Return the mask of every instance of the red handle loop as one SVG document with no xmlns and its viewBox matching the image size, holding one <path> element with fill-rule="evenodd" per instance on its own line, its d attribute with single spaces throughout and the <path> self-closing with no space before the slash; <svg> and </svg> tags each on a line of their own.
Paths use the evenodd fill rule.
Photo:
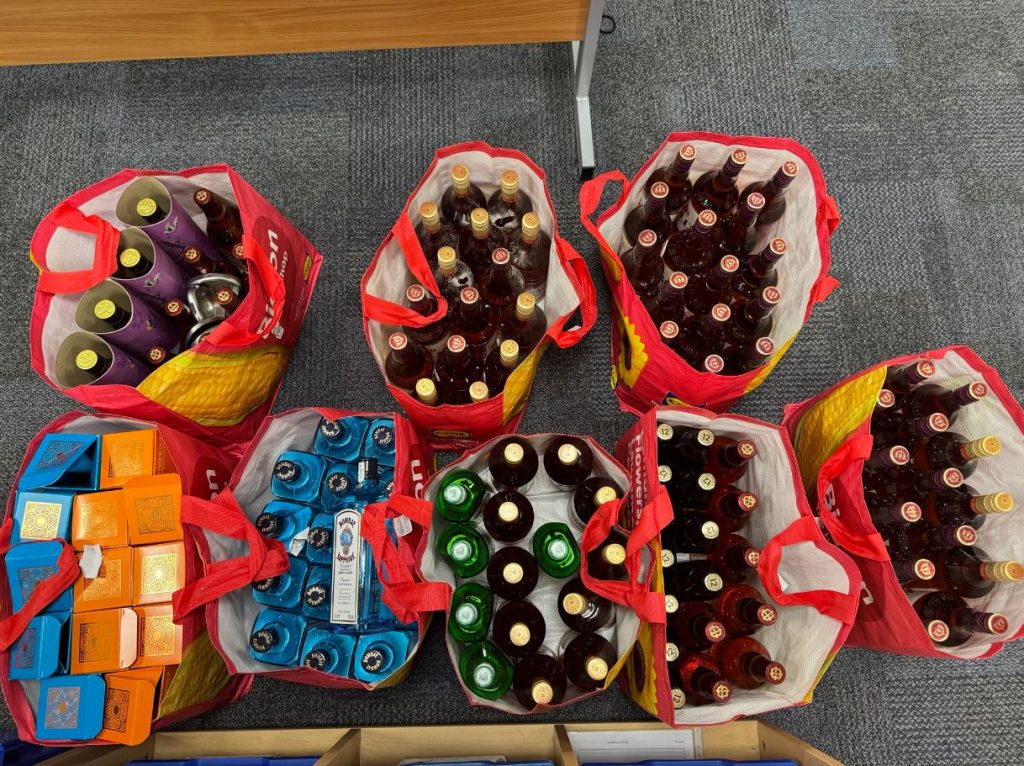
<svg viewBox="0 0 1024 766">
<path fill-rule="evenodd" d="M 120 234 L 118 230 L 105 220 L 95 215 L 85 215 L 76 207 L 65 201 L 61 203 L 46 217 L 44 224 L 51 229 L 51 242 L 53 231 L 59 228 L 67 229 L 95 237 L 92 263 L 89 268 L 72 271 L 52 271 L 45 266 L 49 258 L 36 259 L 36 264 L 40 271 L 38 290 L 52 294 L 78 293 L 97 285 L 116 271 L 116 252 Z"/>
<path fill-rule="evenodd" d="M 603 241 L 596 224 L 592 219 L 602 197 L 606 185 L 611 182 L 618 182 L 621 186 L 619 198 L 611 207 L 617 208 L 624 204 L 630 191 L 630 185 L 628 180 L 619 170 L 613 170 L 604 173 L 584 183 L 580 190 L 579 196 L 581 212 L 581 220 L 586 229 L 599 241 Z"/>
<path fill-rule="evenodd" d="M 569 269 L 568 273 L 579 298 L 580 325 L 566 330 L 565 325 L 575 311 L 562 318 L 559 323 L 548 330 L 553 342 L 561 348 L 569 348 L 579 342 L 593 327 L 597 318 L 596 290 L 585 261 L 569 242 L 559 237 L 556 246 L 563 262 Z"/>
<path fill-rule="evenodd" d="M 868 433 L 853 435 L 841 444 L 825 462 L 820 469 L 817 481 L 817 498 L 819 516 L 835 542 L 842 548 L 852 554 L 861 558 L 877 561 L 888 561 L 890 557 L 882 537 L 877 532 L 867 533 L 849 527 L 835 510 L 831 483 L 850 466 L 858 462 L 862 462 L 870 456 L 873 448 L 873 437 Z"/>
<path fill-rule="evenodd" d="M 173 595 L 174 618 L 176 623 L 193 611 L 231 592 L 259 580 L 282 574 L 289 569 L 288 553 L 282 542 L 262 535 L 246 517 L 230 490 L 223 490 L 211 502 L 187 495 L 182 497 L 181 519 L 183 524 L 194 528 L 197 535 L 207 531 L 248 543 L 248 553 L 235 558 L 207 563 L 202 577 L 194 582 L 188 583 Z"/>
</svg>

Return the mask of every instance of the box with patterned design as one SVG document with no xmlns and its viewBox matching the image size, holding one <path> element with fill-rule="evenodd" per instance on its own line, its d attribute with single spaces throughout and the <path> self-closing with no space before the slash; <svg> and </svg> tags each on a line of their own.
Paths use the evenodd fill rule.
<svg viewBox="0 0 1024 766">
<path fill-rule="evenodd" d="M 86 545 L 99 545 L 103 547 L 118 547 L 127 545 L 129 541 L 127 517 L 124 502 L 124 493 L 119 489 L 110 491 L 75 494 L 72 509 L 71 540 L 75 551 L 83 551 Z"/>
<path fill-rule="evenodd" d="M 138 626 L 138 616 L 130 607 L 72 614 L 72 627 L 71 672 L 75 674 L 113 672 L 131 667 L 137 656 Z"/>
<path fill-rule="evenodd" d="M 76 580 L 74 586 L 74 611 L 79 612 L 127 607 L 131 605 L 132 597 L 132 580 L 133 550 L 128 547 L 102 549 L 101 563 L 95 577 L 91 579 L 81 574 Z M 85 554 L 78 556 L 80 566 Z"/>
<path fill-rule="evenodd" d="M 174 592 L 184 586 L 184 545 L 180 542 L 145 546 L 134 548 L 134 557 L 132 595 L 133 606 L 170 602 Z"/>
<path fill-rule="evenodd" d="M 158 430 L 151 429 L 105 434 L 101 436 L 100 488 L 107 488 L 123 486 L 132 478 L 166 473 L 175 471 L 174 465 L 167 451 L 167 447 Z"/>
<path fill-rule="evenodd" d="M 135 478 L 126 482 L 123 490 L 125 510 L 127 517 L 129 541 L 133 546 L 182 540 L 182 532 L 180 520 L 181 478 L 174 474 L 166 474 Z"/>
</svg>

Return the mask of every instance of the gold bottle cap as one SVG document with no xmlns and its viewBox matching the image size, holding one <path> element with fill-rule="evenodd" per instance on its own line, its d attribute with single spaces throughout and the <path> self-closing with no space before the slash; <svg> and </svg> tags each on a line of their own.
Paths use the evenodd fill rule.
<svg viewBox="0 0 1024 766">
<path fill-rule="evenodd" d="M 675 643 L 667 642 L 665 648 L 665 654 L 667 662 L 673 662 L 679 659 L 680 653 L 678 646 Z"/>
<path fill-rule="evenodd" d="M 519 345 L 515 340 L 506 340 L 501 343 L 499 351 L 501 364 L 506 367 L 514 367 L 518 361 L 520 352 Z"/>
<path fill-rule="evenodd" d="M 674 435 L 674 430 L 671 425 L 664 423 L 660 423 L 656 430 L 656 435 L 659 441 L 670 441 Z"/>
<path fill-rule="evenodd" d="M 757 614 L 758 622 L 762 625 L 768 626 L 774 624 L 778 618 L 778 612 L 772 605 L 763 604 L 758 610 Z"/>
<path fill-rule="evenodd" d="M 196 247 L 190 246 L 183 251 L 182 256 L 183 260 L 190 264 L 197 264 L 203 256 Z"/>
<path fill-rule="evenodd" d="M 85 371 L 90 370 L 97 366 L 99 359 L 98 355 L 93 349 L 85 349 L 76 353 L 75 364 L 78 369 Z"/>
<path fill-rule="evenodd" d="M 663 549 L 661 552 L 661 564 L 663 568 L 666 568 L 675 565 L 675 555 L 672 551 Z"/>
<path fill-rule="evenodd" d="M 209 190 L 203 189 L 197 189 L 193 196 L 194 201 L 198 204 L 204 204 L 208 202 L 213 198 Z"/>
<path fill-rule="evenodd" d="M 513 442 L 506 445 L 503 452 L 503 457 L 508 465 L 517 466 L 521 464 L 525 456 L 525 451 L 519 443 Z"/>
<path fill-rule="evenodd" d="M 702 537 L 707 540 L 714 540 L 718 538 L 720 533 L 720 527 L 716 522 L 708 520 L 702 523 L 701 530 Z"/>
<path fill-rule="evenodd" d="M 776 237 L 771 240 L 769 247 L 774 254 L 781 256 L 786 253 L 788 246 L 786 240 L 780 237 Z"/>
<path fill-rule="evenodd" d="M 513 562 L 505 565 L 502 571 L 502 576 L 504 581 L 510 584 L 517 584 L 523 580 L 525 572 L 522 566 L 518 563 Z"/>
<path fill-rule="evenodd" d="M 621 544 L 609 544 L 602 549 L 602 557 L 606 563 L 615 566 L 623 564 L 626 557 L 626 550 Z"/>
<path fill-rule="evenodd" d="M 456 271 L 457 255 L 455 250 L 450 246 L 444 246 L 438 249 L 436 256 L 440 271 L 446 276 L 452 276 Z"/>
<path fill-rule="evenodd" d="M 465 196 L 470 187 L 470 177 L 468 167 L 459 163 L 451 168 L 450 175 L 452 184 L 456 192 L 461 196 Z"/>
<path fill-rule="evenodd" d="M 603 658 L 597 657 L 591 657 L 587 659 L 585 666 L 588 677 L 595 681 L 602 681 L 607 678 L 609 671 L 608 664 Z"/>
<path fill-rule="evenodd" d="M 120 264 L 126 268 L 133 268 L 137 266 L 141 263 L 142 257 L 140 251 L 135 248 L 126 248 L 120 253 L 119 258 Z"/>
<path fill-rule="evenodd" d="M 711 446 L 715 440 L 715 434 L 709 429 L 704 428 L 698 431 L 696 437 L 697 442 L 702 446 L 707 447 Z"/>
<path fill-rule="evenodd" d="M 509 639 L 514 646 L 523 647 L 530 643 L 531 637 L 531 633 L 529 627 L 523 623 L 514 623 L 509 630 Z"/>
<path fill-rule="evenodd" d="M 147 217 L 156 213 L 158 206 L 154 199 L 147 197 L 142 199 L 137 203 L 136 210 L 139 215 L 143 217 Z"/>
<path fill-rule="evenodd" d="M 666 595 L 666 601 L 665 608 L 667 613 L 671 614 L 677 612 L 679 607 L 679 603 L 676 597 L 672 595 Z"/>
<path fill-rule="evenodd" d="M 94 313 L 96 317 L 103 320 L 107 320 L 114 316 L 117 308 L 113 300 L 108 299 L 104 299 L 97 302 L 94 307 Z"/>
<path fill-rule="evenodd" d="M 540 222 L 539 215 L 533 211 L 525 214 L 522 218 L 521 223 L 521 235 L 522 239 L 528 242 L 532 242 L 539 236 L 540 228 Z"/>
<path fill-rule="evenodd" d="M 531 688 L 531 698 L 537 704 L 549 704 L 553 699 L 553 689 L 550 683 L 545 680 L 539 680 L 534 682 Z"/>
<path fill-rule="evenodd" d="M 599 488 L 594 495 L 594 504 L 598 507 L 608 502 L 612 502 L 618 498 L 615 488 L 606 485 Z"/>
<path fill-rule="evenodd" d="M 528 319 L 534 312 L 536 305 L 536 298 L 530 292 L 521 292 L 516 299 L 516 316 L 522 320 Z"/>
<path fill-rule="evenodd" d="M 685 694 L 681 689 L 673 688 L 671 692 L 673 708 L 677 710 L 685 707 Z"/>
<path fill-rule="evenodd" d="M 665 320 L 659 327 L 659 333 L 664 340 L 674 340 L 679 334 L 679 328 L 677 323 L 671 320 Z"/>
<path fill-rule="evenodd" d="M 1000 513 L 1006 513 L 1013 510 L 1015 502 L 1013 496 L 1007 492 L 999 492 L 986 495 L 976 496 L 971 499 L 971 508 L 977 513 L 985 514 Z"/>
<path fill-rule="evenodd" d="M 1016 561 L 995 561 L 993 562 L 983 562 L 981 566 L 981 571 L 984 578 L 991 581 L 1006 582 L 1016 582 L 1024 580 L 1024 565 Z"/>
<path fill-rule="evenodd" d="M 936 643 L 941 643 L 949 639 L 950 633 L 949 627 L 943 620 L 930 620 L 926 627 L 927 632 L 931 640 Z"/>
<path fill-rule="evenodd" d="M 738 504 L 740 508 L 749 513 L 755 511 L 759 506 L 759 499 L 757 495 L 751 492 L 742 492 L 738 499 Z"/>
<path fill-rule="evenodd" d="M 672 469 L 666 465 L 658 465 L 658 477 L 660 483 L 666 483 L 671 481 L 673 474 Z"/>
<path fill-rule="evenodd" d="M 562 604 L 563 609 L 567 614 L 574 615 L 582 614 L 586 607 L 586 601 L 582 595 L 577 593 L 568 593 L 563 597 Z"/>
<path fill-rule="evenodd" d="M 757 448 L 755 443 L 750 440 L 742 440 L 737 443 L 737 450 L 740 456 L 746 460 L 751 459 L 757 455 Z"/>
<path fill-rule="evenodd" d="M 502 173 L 500 180 L 500 186 L 502 195 L 507 199 L 514 198 L 519 190 L 519 177 L 517 172 L 513 170 L 507 170 Z"/>
<path fill-rule="evenodd" d="M 476 381 L 469 386 L 469 393 L 471 402 L 476 403 L 483 402 L 489 398 L 489 390 L 486 384 L 482 381 Z"/>
<path fill-rule="evenodd" d="M 217 291 L 215 295 L 215 298 L 218 304 L 226 304 L 231 302 L 235 297 L 235 293 L 231 290 L 227 288 L 224 288 Z"/>
<path fill-rule="evenodd" d="M 419 399 L 426 404 L 431 405 L 436 404 L 438 398 L 438 394 L 435 383 L 430 378 L 420 378 L 415 385 L 415 391 Z"/>
<path fill-rule="evenodd" d="M 697 481 L 698 487 L 706 491 L 710 491 L 714 489 L 716 485 L 716 480 L 713 474 L 705 472 L 700 475 Z"/>
<path fill-rule="evenodd" d="M 490 220 L 489 215 L 486 209 L 478 207 L 472 210 L 470 217 L 471 226 L 473 235 L 478 239 L 482 239 L 487 237 L 490 231 Z"/>
<path fill-rule="evenodd" d="M 440 228 L 440 213 L 437 204 L 433 202 L 425 202 L 420 205 L 419 211 L 421 219 L 428 230 L 434 232 Z"/>
<path fill-rule="evenodd" d="M 507 523 L 512 523 L 517 521 L 520 516 L 519 508 L 513 501 L 505 501 L 499 505 L 497 513 L 499 519 Z M 507 456 L 507 448 L 506 453 Z"/>
<path fill-rule="evenodd" d="M 557 453 L 558 460 L 562 465 L 569 466 L 575 465 L 579 461 L 581 454 L 575 445 L 567 442 L 559 446 Z"/>
<path fill-rule="evenodd" d="M 981 438 L 971 441 L 964 445 L 964 451 L 969 458 L 976 459 L 986 457 L 993 457 L 1001 453 L 1001 441 L 995 436 L 986 436 Z"/>
</svg>

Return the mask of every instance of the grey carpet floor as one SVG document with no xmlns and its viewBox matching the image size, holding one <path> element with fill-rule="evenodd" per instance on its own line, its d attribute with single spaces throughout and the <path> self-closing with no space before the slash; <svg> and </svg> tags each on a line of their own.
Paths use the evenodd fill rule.
<svg viewBox="0 0 1024 766">
<path fill-rule="evenodd" d="M 784 403 L 800 400 L 880 358 L 956 342 L 971 344 L 1000 371 L 1018 397 L 1024 396 L 1022 226 L 1024 7 L 1016 0 L 864 0 L 860 2 L 611 0 L 618 29 L 602 39 L 594 78 L 593 105 L 599 169 L 619 168 L 631 174 L 670 130 L 698 129 L 797 137 L 816 153 L 844 216 L 833 242 L 834 271 L 844 285 L 816 314 L 768 383 L 736 407 L 742 413 L 777 421 Z M 8 339 L 0 360 L 0 484 L 8 488 L 30 435 L 71 406 L 30 371 L 25 340 L 34 276 L 25 254 L 35 222 L 66 195 L 125 166 L 176 168 L 217 161 L 230 162 L 321 249 L 326 259 L 313 305 L 278 403 L 278 409 L 319 403 L 382 411 L 392 406 L 360 333 L 358 278 L 437 146 L 475 138 L 524 150 L 547 170 L 564 234 L 584 253 L 599 284 L 602 313 L 594 331 L 575 349 L 547 354 L 522 429 L 592 433 L 609 448 L 633 420 L 619 411 L 608 387 L 609 322 L 595 247 L 578 222 L 569 46 L 549 45 L 0 69 L 0 248 L 5 266 L 0 335 Z M 956 663 L 904 658 L 857 650 L 842 651 L 809 706 L 766 717 L 851 766 L 949 764 L 1016 766 L 1024 762 L 1022 643 L 989 661 Z M 367 696 L 261 681 L 243 702 L 184 724 L 204 728 L 494 722 L 510 717 L 469 707 L 455 682 L 435 625 L 410 678 L 401 687 Z M 545 718 L 549 720 L 627 720 L 646 715 L 614 691 Z"/>
</svg>

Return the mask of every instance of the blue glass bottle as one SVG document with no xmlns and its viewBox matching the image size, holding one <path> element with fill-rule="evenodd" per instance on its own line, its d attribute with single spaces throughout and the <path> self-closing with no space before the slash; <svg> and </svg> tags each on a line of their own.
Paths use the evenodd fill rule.
<svg viewBox="0 0 1024 766">
<path fill-rule="evenodd" d="M 352 634 L 332 632 L 320 626 L 313 626 L 308 629 L 301 653 L 302 663 L 305 667 L 342 677 L 351 677 L 352 660 L 357 638 Z"/>
<path fill-rule="evenodd" d="M 363 457 L 375 459 L 382 465 L 395 467 L 395 451 L 396 443 L 394 422 L 393 418 L 377 418 L 370 422 L 365 440 L 363 452 Z"/>
<path fill-rule="evenodd" d="M 334 420 L 322 419 L 317 429 L 313 448 L 316 453 L 332 460 L 353 463 L 359 459 L 367 436 L 368 420 L 357 416 L 350 416 Z"/>
<path fill-rule="evenodd" d="M 361 635 L 356 648 L 353 671 L 356 679 L 368 683 L 377 683 L 386 679 L 406 661 L 412 641 L 411 633 L 405 631 L 395 630 Z"/>
<path fill-rule="evenodd" d="M 259 612 L 250 635 L 249 646 L 250 655 L 257 660 L 272 664 L 289 667 L 297 667 L 305 631 L 306 619 L 302 615 L 265 608 Z"/>
<path fill-rule="evenodd" d="M 340 510 L 352 504 L 356 497 L 356 476 L 352 466 L 344 464 L 335 464 L 328 469 L 321 493 L 320 504 L 325 511 L 333 511 Z"/>
<path fill-rule="evenodd" d="M 380 480 L 380 468 L 376 459 L 364 459 L 359 462 L 357 471 L 358 481 L 355 491 L 356 498 L 364 504 L 376 502 L 383 499 L 382 494 L 384 490 Z"/>
<path fill-rule="evenodd" d="M 310 527 L 307 539 L 305 552 L 306 558 L 310 563 L 328 567 L 332 564 L 334 515 L 320 512 L 314 515 Z"/>
<path fill-rule="evenodd" d="M 318 620 L 326 622 L 330 620 L 331 600 L 331 571 L 329 567 L 309 566 L 302 594 L 302 612 L 312 620 Z"/>
<path fill-rule="evenodd" d="M 312 453 L 299 451 L 286 451 L 279 456 L 273 470 L 271 485 L 271 492 L 279 498 L 317 505 L 320 498 L 320 491 L 326 468 L 326 461 L 321 457 Z"/>
<path fill-rule="evenodd" d="M 387 467 L 379 467 L 379 474 L 381 489 L 381 500 L 386 500 L 392 496 L 394 488 L 394 469 Z"/>
<path fill-rule="evenodd" d="M 289 547 L 296 534 L 308 528 L 313 510 L 307 505 L 288 501 L 274 500 L 265 505 L 262 513 L 256 518 L 255 525 L 262 535 L 279 540 Z M 302 551 L 292 551 L 293 555 L 297 555 Z"/>
<path fill-rule="evenodd" d="M 255 601 L 264 606 L 286 609 L 297 609 L 300 603 L 307 570 L 307 564 L 303 559 L 289 556 L 289 570 L 277 576 L 254 582 L 252 588 L 252 594 Z"/>
</svg>

